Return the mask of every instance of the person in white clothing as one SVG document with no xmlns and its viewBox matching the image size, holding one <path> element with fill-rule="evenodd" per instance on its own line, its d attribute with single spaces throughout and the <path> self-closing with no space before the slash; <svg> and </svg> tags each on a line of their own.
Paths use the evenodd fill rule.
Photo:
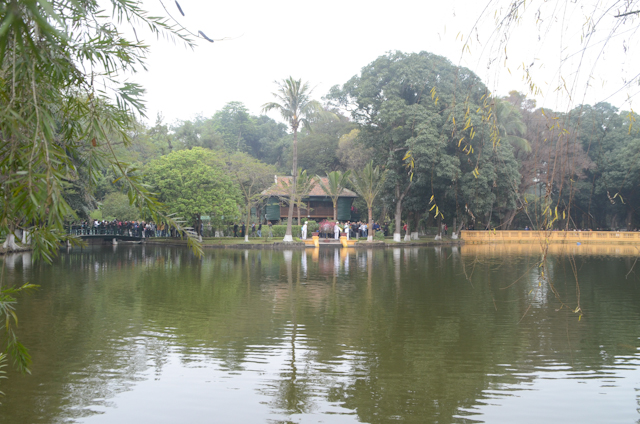
<svg viewBox="0 0 640 424">
<path fill-rule="evenodd" d="M 302 240 L 306 240 L 307 236 L 307 227 L 308 221 L 305 221 L 305 222 L 301 230 L 301 236 Z"/>
<path fill-rule="evenodd" d="M 334 238 L 337 240 L 339 240 L 341 229 L 338 222 L 336 222 L 334 226 Z"/>
</svg>

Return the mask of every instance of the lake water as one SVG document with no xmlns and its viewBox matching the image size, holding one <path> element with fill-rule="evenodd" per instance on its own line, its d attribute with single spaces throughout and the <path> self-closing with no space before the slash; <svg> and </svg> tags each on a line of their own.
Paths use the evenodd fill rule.
<svg viewBox="0 0 640 424">
<path fill-rule="evenodd" d="M 640 266 L 633 255 L 619 250 L 553 252 L 542 269 L 537 248 L 473 246 L 433 248 L 266 250 L 207 250 L 200 260 L 185 249 L 159 246 L 117 246 L 64 250 L 52 266 L 31 262 L 29 254 L 4 257 L 5 281 L 39 283 L 40 290 L 18 300 L 19 336 L 33 357 L 32 375 L 22 376 L 10 370 L 0 389 L 5 392 L 0 409 L 0 423 L 387 423 L 392 422 L 427 423 L 640 423 Z"/>
</svg>

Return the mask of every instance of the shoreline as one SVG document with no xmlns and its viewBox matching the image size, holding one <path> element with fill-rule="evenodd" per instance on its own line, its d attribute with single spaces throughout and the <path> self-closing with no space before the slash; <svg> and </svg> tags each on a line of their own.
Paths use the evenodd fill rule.
<svg viewBox="0 0 640 424">
<path fill-rule="evenodd" d="M 281 241 L 267 242 L 253 242 L 250 240 L 249 242 L 229 240 L 223 240 L 217 243 L 207 243 L 204 239 L 202 245 L 203 249 L 210 248 L 233 249 L 272 249 L 279 250 L 295 248 L 300 249 L 315 249 L 315 247 L 307 246 L 303 241 L 286 243 Z M 407 246 L 416 247 L 443 246 L 459 246 L 464 245 L 464 240 L 448 240 L 437 241 L 430 239 L 422 239 L 422 241 L 399 242 L 399 243 L 383 241 L 365 242 L 359 242 L 348 247 L 359 248 L 376 248 L 403 247 Z M 174 240 L 165 238 L 153 240 L 153 238 L 144 241 L 144 244 L 153 245 L 178 246 L 187 246 L 186 240 Z M 342 248 L 341 244 L 335 243 L 329 244 L 321 244 L 319 248 L 332 247 L 338 247 Z"/>
<path fill-rule="evenodd" d="M 7 254 L 22 253 L 31 251 L 34 249 L 31 247 L 27 247 L 21 246 L 20 249 L 16 250 L 11 250 L 0 247 L 0 256 L 3 256 Z"/>
</svg>

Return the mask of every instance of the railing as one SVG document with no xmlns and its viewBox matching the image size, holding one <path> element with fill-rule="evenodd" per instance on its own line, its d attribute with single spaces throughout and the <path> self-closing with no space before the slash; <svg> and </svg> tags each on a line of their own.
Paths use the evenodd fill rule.
<svg viewBox="0 0 640 424">
<path fill-rule="evenodd" d="M 67 234 L 78 236 L 89 236 L 112 235 L 132 237 L 142 237 L 144 230 L 143 228 L 131 229 L 100 227 L 95 227 L 89 226 L 85 227 L 77 226 L 72 226 L 67 228 Z M 148 231 L 146 236 L 164 237 L 168 235 L 166 231 L 154 230 L 156 231 Z"/>
<path fill-rule="evenodd" d="M 581 242 L 624 243 L 640 243 L 640 232 L 593 231 L 524 231 L 520 230 L 510 231 L 490 231 L 461 231 L 461 238 L 468 243 L 496 243 L 504 242 L 508 243 L 544 241 L 547 240 L 551 243 Z"/>
</svg>

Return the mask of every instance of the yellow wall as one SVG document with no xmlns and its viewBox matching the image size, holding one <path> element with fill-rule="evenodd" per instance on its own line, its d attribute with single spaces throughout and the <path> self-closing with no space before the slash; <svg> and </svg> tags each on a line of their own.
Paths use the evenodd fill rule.
<svg viewBox="0 0 640 424">
<path fill-rule="evenodd" d="M 519 231 L 461 231 L 461 237 L 467 244 L 504 243 L 572 243 L 574 244 L 578 242 L 587 244 L 592 243 L 617 244 L 640 244 L 640 232 L 634 232 L 574 231 Z"/>
</svg>

